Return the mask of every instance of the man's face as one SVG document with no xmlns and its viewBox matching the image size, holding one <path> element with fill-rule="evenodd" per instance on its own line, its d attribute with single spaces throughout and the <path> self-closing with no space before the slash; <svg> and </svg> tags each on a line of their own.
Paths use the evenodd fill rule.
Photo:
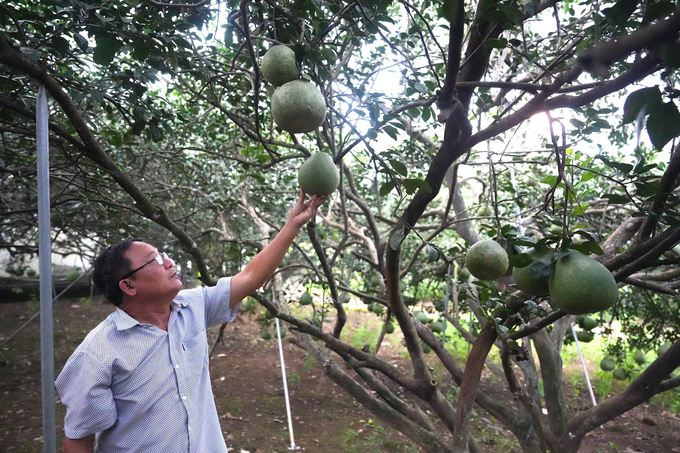
<svg viewBox="0 0 680 453">
<path fill-rule="evenodd" d="M 133 242 L 125 254 L 126 257 L 130 262 L 132 270 L 138 269 L 133 275 L 127 278 L 136 290 L 137 295 L 153 297 L 163 297 L 168 296 L 174 298 L 178 291 L 182 289 L 182 283 L 174 267 L 173 261 L 169 259 L 161 257 L 157 249 L 149 244 L 142 242 Z M 158 264 L 159 260 L 163 264 Z"/>
</svg>

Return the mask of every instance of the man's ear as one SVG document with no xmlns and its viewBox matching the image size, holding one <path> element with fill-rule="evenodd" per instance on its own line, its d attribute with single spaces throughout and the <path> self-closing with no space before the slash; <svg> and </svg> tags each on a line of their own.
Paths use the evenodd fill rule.
<svg viewBox="0 0 680 453">
<path fill-rule="evenodd" d="M 125 280 L 121 280 L 119 283 L 119 287 L 123 292 L 124 293 L 129 296 L 133 296 L 136 295 L 136 290 L 133 284 L 126 279 Z"/>
</svg>

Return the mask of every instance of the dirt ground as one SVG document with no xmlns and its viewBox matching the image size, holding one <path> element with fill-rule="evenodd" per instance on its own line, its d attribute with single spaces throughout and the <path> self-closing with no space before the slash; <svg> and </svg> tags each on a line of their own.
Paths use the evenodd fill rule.
<svg viewBox="0 0 680 453">
<path fill-rule="evenodd" d="M 260 339 L 260 329 L 253 316 L 243 315 L 226 327 L 224 342 L 217 345 L 211 359 L 213 386 L 229 452 L 269 453 L 289 451 L 292 444 L 288 425 L 277 342 Z M 383 424 L 323 375 L 322 370 L 306 353 L 284 339 L 284 355 L 288 378 L 294 445 L 307 452 L 414 453 L 421 450 L 400 433 Z M 38 310 L 38 302 L 0 303 L 0 353 L 0 452 L 40 452 L 42 448 L 39 319 L 34 319 L 23 329 L 16 333 Z M 585 453 L 626 452 L 680 453 L 680 417 L 657 404 L 641 406 L 588 435 L 580 451 Z M 54 307 L 55 374 L 59 372 L 70 354 L 90 330 L 114 309 L 110 304 L 84 299 L 59 300 Z M 473 422 L 479 427 L 476 435 L 485 451 L 498 453 L 519 451 L 507 431 L 479 413 Z M 395 332 L 382 352 L 394 363 L 401 361 L 394 346 L 399 340 Z M 63 434 L 64 407 L 57 403 L 57 434 L 59 450 Z M 587 390 L 581 389 L 583 408 L 588 404 Z M 208 338 L 211 346 L 217 333 L 215 328 Z"/>
</svg>

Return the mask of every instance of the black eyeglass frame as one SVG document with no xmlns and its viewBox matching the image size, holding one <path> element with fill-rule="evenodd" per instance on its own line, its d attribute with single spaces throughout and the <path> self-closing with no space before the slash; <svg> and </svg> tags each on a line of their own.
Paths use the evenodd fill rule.
<svg viewBox="0 0 680 453">
<path fill-rule="evenodd" d="M 169 256 L 164 252 L 159 252 L 149 261 L 141 266 L 130 272 L 118 280 L 121 281 L 130 277 L 143 268 L 155 261 L 160 267 L 164 264 L 164 260 L 170 260 Z"/>
</svg>

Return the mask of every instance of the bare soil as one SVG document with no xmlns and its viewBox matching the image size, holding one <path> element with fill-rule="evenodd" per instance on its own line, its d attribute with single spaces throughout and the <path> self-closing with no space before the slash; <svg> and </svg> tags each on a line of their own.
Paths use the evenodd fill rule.
<svg viewBox="0 0 680 453">
<path fill-rule="evenodd" d="M 292 444 L 288 424 L 277 341 L 260 339 L 260 328 L 252 315 L 243 315 L 225 328 L 224 341 L 217 345 L 211 358 L 211 372 L 216 400 L 229 452 L 269 453 L 289 451 Z M 290 343 L 287 337 L 283 342 L 295 447 L 308 452 L 346 452 L 369 453 L 375 452 L 414 453 L 421 450 L 400 433 L 382 423 L 323 375 L 321 368 L 302 350 Z M 18 331 L 38 310 L 38 302 L 0 303 L 0 345 L 14 335 L 0 350 L 0 452 L 42 452 L 42 418 L 39 319 L 35 319 Z M 641 406 L 588 435 L 581 450 L 585 453 L 626 452 L 680 453 L 680 417 L 657 404 Z M 54 333 L 55 373 L 59 372 L 68 357 L 89 331 L 114 309 L 110 304 L 84 298 L 59 300 L 54 307 Z M 519 452 L 511 435 L 502 427 L 494 424 L 483 412 L 475 415 L 476 435 L 486 452 Z M 379 354 L 394 363 L 404 362 L 397 353 L 399 338 L 396 332 Z M 60 450 L 63 430 L 64 407 L 57 403 L 57 442 Z M 584 386 L 575 400 L 584 409 L 590 404 L 588 393 Z M 210 332 L 209 341 L 212 346 L 218 331 L 217 327 Z"/>
</svg>

